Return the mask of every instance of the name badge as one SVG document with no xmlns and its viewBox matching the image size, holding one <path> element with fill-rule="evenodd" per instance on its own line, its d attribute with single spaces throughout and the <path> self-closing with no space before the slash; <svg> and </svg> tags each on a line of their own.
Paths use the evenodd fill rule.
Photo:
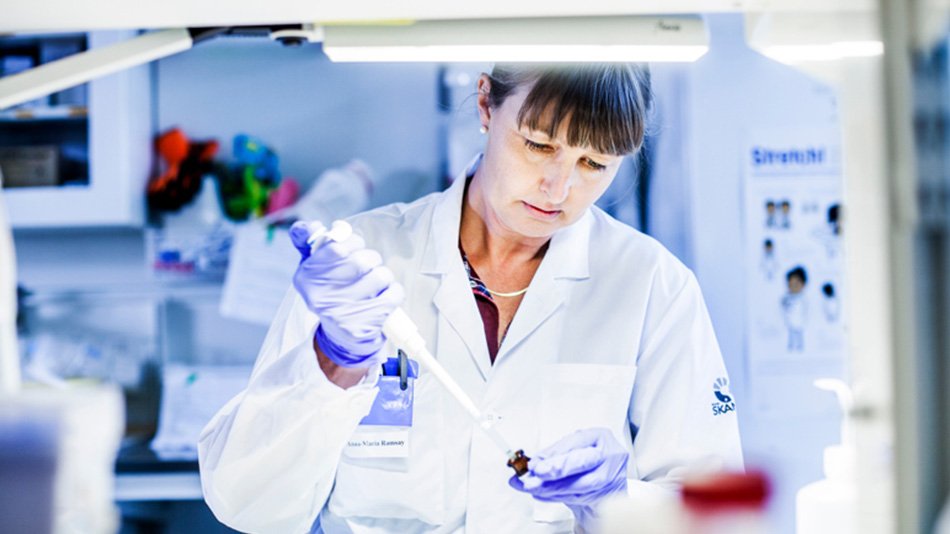
<svg viewBox="0 0 950 534">
<path fill-rule="evenodd" d="M 376 429 L 365 427 L 357 431 L 348 441 L 343 453 L 350 458 L 409 458 L 409 431 L 408 427 L 385 429 L 381 426 Z"/>
<path fill-rule="evenodd" d="M 390 358 L 383 365 L 383 372 L 378 381 L 379 392 L 368 415 L 362 419 L 359 426 L 344 448 L 344 454 L 351 458 L 407 458 L 409 454 L 409 430 L 412 425 L 414 394 L 414 382 L 418 374 L 418 363 L 408 359 L 400 352 L 399 358 Z"/>
</svg>

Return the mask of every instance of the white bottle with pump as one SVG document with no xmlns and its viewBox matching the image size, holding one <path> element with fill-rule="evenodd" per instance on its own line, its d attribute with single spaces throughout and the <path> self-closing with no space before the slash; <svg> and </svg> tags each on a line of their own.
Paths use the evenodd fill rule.
<svg viewBox="0 0 950 534">
<path fill-rule="evenodd" d="M 843 381 L 832 379 L 820 379 L 815 381 L 815 386 L 835 393 L 843 413 L 841 437 L 842 441 L 839 445 L 830 446 L 824 449 L 824 470 L 825 478 L 807 485 L 798 491 L 796 499 L 796 533 L 801 534 L 856 534 L 857 492 L 855 470 L 856 457 L 852 432 L 848 418 L 853 403 L 850 389 Z"/>
</svg>

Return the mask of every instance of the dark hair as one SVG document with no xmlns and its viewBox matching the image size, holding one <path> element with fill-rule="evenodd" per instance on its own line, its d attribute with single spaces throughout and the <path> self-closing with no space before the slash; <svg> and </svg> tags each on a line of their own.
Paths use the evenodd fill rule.
<svg viewBox="0 0 950 534">
<path fill-rule="evenodd" d="M 796 276 L 800 278 L 802 284 L 807 284 L 807 276 L 806 272 L 804 268 L 800 266 L 796 266 L 796 267 L 788 271 L 785 278 L 789 281 Z"/>
<path fill-rule="evenodd" d="M 765 239 L 764 244 L 765 247 L 772 247 L 774 244 L 772 240 L 770 239 Z"/>
<path fill-rule="evenodd" d="M 568 119 L 567 143 L 573 146 L 589 146 L 602 154 L 625 155 L 636 153 L 642 145 L 646 134 L 647 117 L 652 106 L 649 72 L 645 66 L 620 63 L 593 63 L 589 64 L 495 64 L 490 76 L 491 84 L 489 96 L 490 107 L 500 107 L 510 94 L 522 85 L 533 84 L 518 114 L 518 125 L 544 132 L 551 137 L 555 136 L 562 122 Z"/>
<path fill-rule="evenodd" d="M 829 223 L 833 223 L 839 221 L 839 204 L 833 204 L 828 208 L 827 215 L 827 219 Z"/>
<path fill-rule="evenodd" d="M 833 297 L 835 293 L 834 286 L 830 283 L 825 283 L 822 287 L 822 291 L 825 296 L 829 297 Z"/>
</svg>

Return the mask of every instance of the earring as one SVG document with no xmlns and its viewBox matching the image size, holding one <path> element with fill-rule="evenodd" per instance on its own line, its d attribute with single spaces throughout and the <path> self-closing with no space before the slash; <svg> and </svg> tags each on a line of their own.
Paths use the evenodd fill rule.
<svg viewBox="0 0 950 534">
<path fill-rule="evenodd" d="M 482 134 L 486 134 L 488 130 L 488 127 L 485 125 L 481 125 L 479 129 L 479 132 Z"/>
</svg>

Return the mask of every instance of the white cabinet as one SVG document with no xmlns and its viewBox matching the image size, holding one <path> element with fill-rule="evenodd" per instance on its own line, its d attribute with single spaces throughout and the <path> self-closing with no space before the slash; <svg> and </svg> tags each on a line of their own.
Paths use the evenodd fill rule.
<svg viewBox="0 0 950 534">
<path fill-rule="evenodd" d="M 5 188 L 4 194 L 13 228 L 98 227 L 132 227 L 144 225 L 145 199 L 144 191 L 152 160 L 152 122 L 150 69 L 147 64 L 92 81 L 88 86 L 88 120 L 79 119 L 72 121 L 55 117 L 64 108 L 53 105 L 48 108 L 38 108 L 54 118 L 38 116 L 31 119 L 22 117 L 29 114 L 4 111 L 0 117 L 0 132 L 32 123 L 25 131 L 45 130 L 46 142 L 56 146 L 56 130 L 64 138 L 86 135 L 79 140 L 87 144 L 78 148 L 87 153 L 88 171 L 84 177 L 55 185 Z M 134 36 L 135 32 L 95 32 L 88 34 L 88 47 L 93 48 L 108 45 Z M 69 133 L 70 129 L 83 129 L 84 124 L 87 132 Z M 16 144 L 23 146 L 25 137 L 21 134 Z"/>
</svg>

